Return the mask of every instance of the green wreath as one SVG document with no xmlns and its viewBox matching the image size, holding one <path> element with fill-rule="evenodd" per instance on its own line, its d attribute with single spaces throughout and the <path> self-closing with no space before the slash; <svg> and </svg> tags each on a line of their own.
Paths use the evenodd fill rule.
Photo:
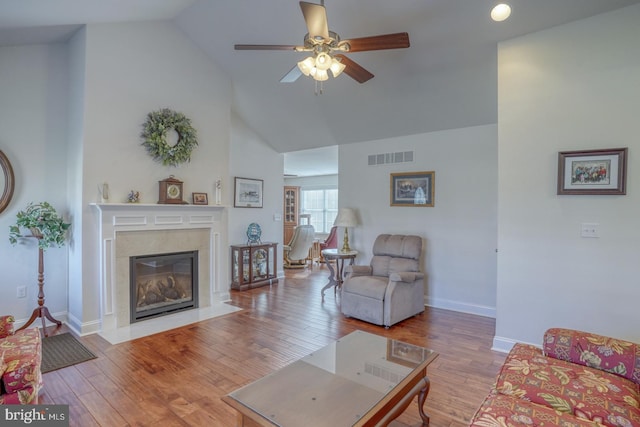
<svg viewBox="0 0 640 427">
<path fill-rule="evenodd" d="M 193 148 L 198 145 L 196 131 L 191 125 L 191 121 L 184 114 L 165 108 L 158 111 L 151 112 L 147 115 L 147 119 L 143 126 L 143 130 L 140 136 L 145 140 L 142 144 L 146 148 L 148 153 L 157 161 L 161 162 L 165 166 L 169 165 L 176 166 L 182 163 L 190 161 Z M 178 135 L 178 141 L 173 147 L 166 142 L 167 132 L 171 129 L 175 130 Z"/>
</svg>

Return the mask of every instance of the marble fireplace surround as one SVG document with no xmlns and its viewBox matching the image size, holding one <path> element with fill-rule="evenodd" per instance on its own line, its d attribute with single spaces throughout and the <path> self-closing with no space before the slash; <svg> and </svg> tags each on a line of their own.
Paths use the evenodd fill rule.
<svg viewBox="0 0 640 427">
<path fill-rule="evenodd" d="M 100 334 L 113 344 L 131 339 L 234 311 L 233 307 L 223 304 L 229 297 L 228 286 L 223 286 L 221 278 L 220 253 L 222 226 L 220 221 L 223 207 L 219 206 L 110 203 L 106 204 L 93 204 L 99 212 L 100 267 L 101 327 Z M 130 324 L 129 256 L 189 251 L 198 250 L 199 308 L 141 321 Z"/>
</svg>

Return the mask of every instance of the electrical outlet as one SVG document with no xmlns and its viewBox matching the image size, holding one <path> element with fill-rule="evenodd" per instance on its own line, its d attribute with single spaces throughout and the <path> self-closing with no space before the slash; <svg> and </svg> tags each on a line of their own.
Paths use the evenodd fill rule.
<svg viewBox="0 0 640 427">
<path fill-rule="evenodd" d="M 18 286 L 17 289 L 17 297 L 20 298 L 25 298 L 26 296 L 26 286 Z"/>
</svg>

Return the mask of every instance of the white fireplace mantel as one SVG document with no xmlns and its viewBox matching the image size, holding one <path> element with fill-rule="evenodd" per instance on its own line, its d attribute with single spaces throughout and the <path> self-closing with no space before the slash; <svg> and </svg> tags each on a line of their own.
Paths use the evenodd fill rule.
<svg viewBox="0 0 640 427">
<path fill-rule="evenodd" d="M 90 205 L 96 207 L 100 213 L 101 237 L 104 237 L 119 227 L 124 227 L 131 230 L 135 229 L 172 228 L 190 228 L 206 226 L 213 226 L 215 222 L 219 222 L 221 213 L 226 206 L 220 205 L 160 204 L 124 203 L 91 203 Z"/>
<path fill-rule="evenodd" d="M 200 281 L 200 295 L 208 296 L 199 300 L 199 309 L 206 309 L 229 299 L 229 287 L 224 285 L 220 259 L 223 228 L 221 220 L 225 205 L 199 205 L 120 203 L 92 203 L 99 213 L 98 227 L 100 272 L 101 324 L 101 334 L 113 333 L 120 329 L 129 327 L 128 310 L 129 295 L 125 291 L 129 289 L 128 280 L 123 278 L 123 268 L 128 274 L 128 264 L 124 268 L 121 259 L 123 255 L 122 242 L 117 244 L 118 234 L 121 239 L 133 232 L 149 232 L 140 234 L 143 247 L 148 239 L 150 247 L 146 248 L 153 253 L 153 246 L 161 241 L 162 249 L 167 250 L 167 241 L 172 239 L 161 238 L 167 233 L 180 236 L 197 233 L 203 249 L 199 263 L 204 269 L 200 274 L 206 279 Z M 138 323 L 158 322 L 164 323 L 158 318 Z M 137 236 L 134 246 L 139 246 Z M 161 236 L 160 240 L 152 236 Z"/>
</svg>

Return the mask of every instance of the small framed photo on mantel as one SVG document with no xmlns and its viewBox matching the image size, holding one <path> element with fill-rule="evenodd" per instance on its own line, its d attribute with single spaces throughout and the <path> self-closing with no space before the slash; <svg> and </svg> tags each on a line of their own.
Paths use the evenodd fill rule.
<svg viewBox="0 0 640 427">
<path fill-rule="evenodd" d="M 626 195 L 626 176 L 627 148 L 621 148 L 558 152 L 558 166 L 557 195 Z"/>
<path fill-rule="evenodd" d="M 192 199 L 194 205 L 208 205 L 208 193 L 194 192 L 192 194 Z"/>
</svg>

